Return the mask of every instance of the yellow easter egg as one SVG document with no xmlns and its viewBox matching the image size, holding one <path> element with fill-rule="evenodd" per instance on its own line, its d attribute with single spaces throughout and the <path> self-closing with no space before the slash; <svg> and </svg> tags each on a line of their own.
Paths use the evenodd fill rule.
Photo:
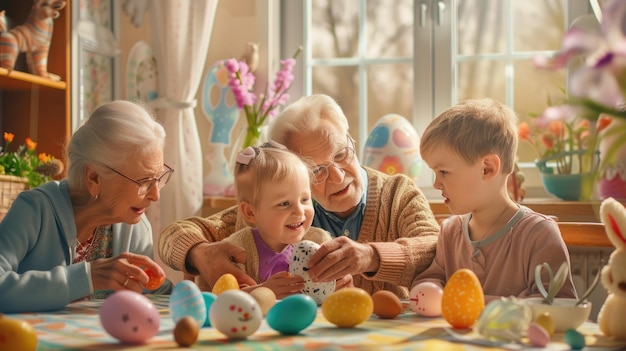
<svg viewBox="0 0 626 351">
<path fill-rule="evenodd" d="M 326 298 L 322 304 L 322 312 L 324 317 L 331 323 L 339 327 L 347 328 L 351 328 L 363 322 L 369 318 L 373 311 L 373 302 L 372 298 L 365 290 L 355 287 L 351 287 L 338 290 L 332 293 Z"/>
<path fill-rule="evenodd" d="M 555 327 L 554 322 L 552 316 L 547 312 L 543 312 L 545 313 L 540 314 L 535 318 L 534 322 L 543 327 L 548 333 L 551 337 L 553 335 L 555 331 Z"/>
<path fill-rule="evenodd" d="M 442 301 L 442 316 L 453 328 L 468 328 L 473 325 L 480 315 L 485 306 L 484 296 L 481 284 L 474 272 L 468 269 L 458 269 L 448 280 L 443 290 Z"/>
<path fill-rule="evenodd" d="M 213 294 L 218 295 L 228 290 L 239 290 L 239 285 L 237 279 L 229 273 L 224 274 L 218 279 L 213 287 L 212 292 Z"/>
</svg>

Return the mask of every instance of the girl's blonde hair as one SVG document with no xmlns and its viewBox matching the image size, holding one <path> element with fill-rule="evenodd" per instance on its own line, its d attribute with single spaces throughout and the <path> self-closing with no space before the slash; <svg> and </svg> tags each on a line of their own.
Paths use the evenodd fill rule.
<svg viewBox="0 0 626 351">
<path fill-rule="evenodd" d="M 478 99 L 465 100 L 446 110 L 434 119 L 428 126 L 421 137 L 420 152 L 424 160 L 435 149 L 444 146 L 449 148 L 471 164 L 488 154 L 496 154 L 501 158 L 502 174 L 510 174 L 514 170 L 518 144 L 517 121 L 517 116 L 511 108 L 493 99 L 484 98 Z"/>
<path fill-rule="evenodd" d="M 295 154 L 285 149 L 273 147 L 268 144 L 265 144 L 259 147 L 252 147 L 254 154 L 247 163 L 236 162 L 234 170 L 234 185 L 237 202 L 245 201 L 255 206 L 259 204 L 262 195 L 260 191 L 262 185 L 267 182 L 279 182 L 294 175 L 296 167 L 301 166 L 308 169 L 304 162 Z"/>
</svg>

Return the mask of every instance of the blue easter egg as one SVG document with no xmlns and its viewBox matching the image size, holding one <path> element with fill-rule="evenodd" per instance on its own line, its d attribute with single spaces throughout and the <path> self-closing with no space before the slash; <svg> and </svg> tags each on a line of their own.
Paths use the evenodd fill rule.
<svg viewBox="0 0 626 351">
<path fill-rule="evenodd" d="M 569 345 L 570 346 L 572 350 L 582 350 L 585 346 L 585 341 L 584 337 L 581 333 L 574 329 L 569 329 L 565 332 L 564 339 L 565 343 Z"/>
<path fill-rule="evenodd" d="M 202 296 L 205 303 L 207 313 L 207 317 L 203 326 L 204 327 L 210 327 L 211 325 L 210 320 L 208 316 L 211 306 L 216 298 L 218 296 L 217 295 L 211 292 L 202 291 Z"/>
<path fill-rule="evenodd" d="M 295 294 L 287 297 L 277 302 L 267 313 L 266 320 L 269 326 L 282 334 L 291 335 L 297 334 L 312 324 L 316 317 L 317 313 L 317 302 L 311 297 L 304 294 Z"/>
<path fill-rule="evenodd" d="M 169 305 L 171 317 L 175 324 L 181 319 L 186 316 L 189 316 L 193 318 L 197 321 L 199 326 L 203 326 L 207 317 L 207 311 L 205 301 L 199 288 L 194 282 L 187 280 L 183 280 L 175 285 L 172 291 L 170 298 Z"/>
</svg>

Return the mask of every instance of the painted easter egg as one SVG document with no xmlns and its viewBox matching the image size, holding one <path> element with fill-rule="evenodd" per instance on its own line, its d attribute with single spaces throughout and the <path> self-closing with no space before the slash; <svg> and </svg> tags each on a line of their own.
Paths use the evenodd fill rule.
<svg viewBox="0 0 626 351">
<path fill-rule="evenodd" d="M 128 343 L 135 344 L 142 343 L 156 335 L 159 330 L 160 322 L 160 315 L 154 304 L 142 294 L 129 290 L 119 290 L 107 297 L 99 310 L 99 315 L 102 326 L 110 335 L 124 343 Z"/>
<path fill-rule="evenodd" d="M 197 321 L 199 326 L 203 326 L 207 317 L 206 304 L 201 292 L 197 285 L 193 282 L 188 280 L 183 280 L 175 285 L 170 296 L 169 307 L 172 320 L 176 323 L 185 316 L 189 316 L 193 318 Z"/>
<path fill-rule="evenodd" d="M 349 287 L 338 290 L 331 294 L 322 304 L 322 312 L 325 318 L 331 323 L 343 328 L 352 328 L 368 319 L 371 315 L 373 311 L 373 301 L 371 297 L 365 290 L 354 287 Z"/>
<path fill-rule="evenodd" d="M 372 129 L 366 141 L 362 157 L 362 164 L 369 167 L 376 169 L 388 174 L 396 174 L 400 173 L 405 174 L 415 180 L 419 177 L 421 169 L 422 162 L 419 150 L 420 139 L 415 129 L 407 119 L 397 114 L 388 114 L 379 119 Z"/>
<path fill-rule="evenodd" d="M 304 240 L 295 245 L 293 252 L 292 260 L 289 267 L 289 273 L 292 275 L 301 276 L 304 280 L 304 287 L 300 292 L 313 298 L 319 306 L 325 299 L 332 293 L 335 291 L 335 281 L 327 282 L 314 282 L 310 279 L 307 266 L 310 257 L 319 249 L 320 245 L 312 241 Z"/>
<path fill-rule="evenodd" d="M 317 304 L 314 299 L 307 295 L 303 294 L 293 294 L 277 302 L 267 313 L 266 320 L 269 326 L 282 334 L 291 335 L 297 334 L 312 324 L 316 317 L 317 313 Z"/>
<path fill-rule="evenodd" d="M 439 285 L 432 282 L 423 282 L 414 286 L 409 293 L 410 307 L 412 311 L 422 316 L 429 317 L 435 317 L 441 315 L 441 305 L 443 290 Z"/>
<path fill-rule="evenodd" d="M 237 280 L 233 274 L 227 273 L 220 276 L 214 285 L 212 291 L 215 295 L 219 295 L 225 291 L 230 290 L 239 290 L 239 285 Z"/>
<path fill-rule="evenodd" d="M 459 269 L 451 275 L 443 290 L 441 306 L 444 319 L 454 328 L 468 328 L 473 325 L 480 315 L 485 306 L 484 294 L 480 282 L 473 271 L 466 269 Z"/>
<path fill-rule="evenodd" d="M 211 307 L 209 314 L 211 325 L 224 335 L 231 339 L 244 339 L 256 332 L 260 326 L 263 319 L 261 308 L 253 297 L 249 294 L 240 290 L 228 290 L 217 296 Z"/>
</svg>

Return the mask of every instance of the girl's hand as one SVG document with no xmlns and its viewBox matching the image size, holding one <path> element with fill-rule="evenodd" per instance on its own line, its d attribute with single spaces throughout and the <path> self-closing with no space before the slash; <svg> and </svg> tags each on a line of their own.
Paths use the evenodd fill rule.
<svg viewBox="0 0 626 351">
<path fill-rule="evenodd" d="M 287 272 L 280 272 L 275 274 L 262 284 L 260 285 L 271 289 L 275 294 L 277 299 L 281 299 L 290 295 L 298 293 L 304 288 L 304 279 L 299 276 L 292 276 Z"/>
</svg>

